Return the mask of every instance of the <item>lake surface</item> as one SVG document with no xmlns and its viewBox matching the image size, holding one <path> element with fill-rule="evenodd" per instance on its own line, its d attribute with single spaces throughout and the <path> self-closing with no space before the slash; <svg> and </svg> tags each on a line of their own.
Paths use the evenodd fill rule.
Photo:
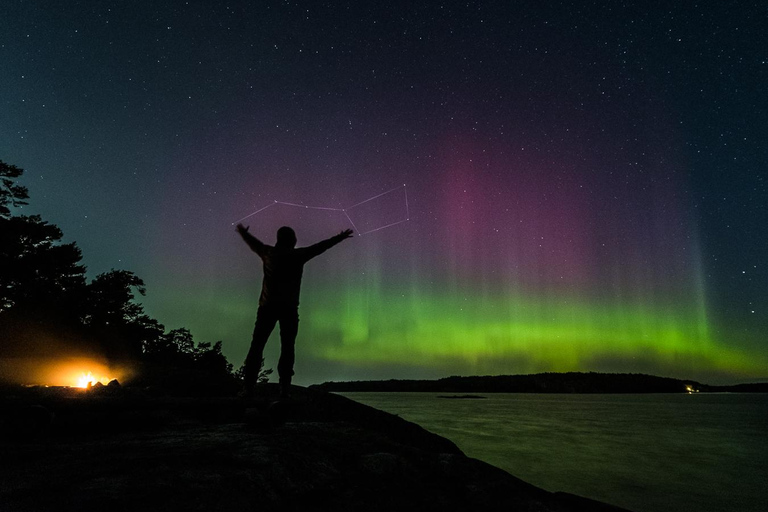
<svg viewBox="0 0 768 512">
<path fill-rule="evenodd" d="M 640 512 L 680 511 L 701 512 L 729 511 L 762 512 L 768 510 L 768 394 L 692 394 L 608 395 L 546 394 L 483 394 L 486 399 L 439 399 L 437 393 L 340 393 L 354 400 L 400 416 L 453 441 L 469 456 L 486 461 L 528 482 L 550 491 L 563 491 L 592 498 Z"/>
</svg>

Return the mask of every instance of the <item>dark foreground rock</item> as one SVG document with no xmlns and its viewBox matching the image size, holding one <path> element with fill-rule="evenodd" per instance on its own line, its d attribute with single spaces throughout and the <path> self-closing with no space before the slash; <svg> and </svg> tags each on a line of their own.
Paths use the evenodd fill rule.
<svg viewBox="0 0 768 512">
<path fill-rule="evenodd" d="M 4 511 L 75 511 L 90 510 L 129 511 L 251 510 L 260 511 L 439 511 L 494 510 L 537 511 L 620 510 L 598 502 L 562 493 L 550 493 L 528 484 L 495 467 L 463 455 L 453 443 L 399 418 L 333 394 L 297 388 L 290 402 L 275 403 L 270 397 L 248 403 L 235 399 L 182 400 L 136 396 L 28 395 L 0 400 L 0 425 L 3 435 L 0 444 L 0 508 Z"/>
</svg>

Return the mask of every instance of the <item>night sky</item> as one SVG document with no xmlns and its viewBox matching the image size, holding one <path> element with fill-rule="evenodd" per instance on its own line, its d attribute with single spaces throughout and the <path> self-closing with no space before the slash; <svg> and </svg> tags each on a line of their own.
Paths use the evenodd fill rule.
<svg viewBox="0 0 768 512">
<path fill-rule="evenodd" d="M 133 271 L 147 283 L 146 311 L 169 328 L 189 327 L 198 342 L 223 340 L 225 354 L 239 367 L 249 345 L 261 282 L 261 263 L 235 233 L 233 222 L 271 203 L 271 207 L 245 220 L 253 234 L 272 244 L 279 225 L 293 225 L 303 246 L 352 227 L 344 211 L 300 209 L 273 201 L 343 209 L 389 190 L 393 191 L 348 212 L 359 232 L 407 219 L 404 223 L 347 240 L 305 267 L 295 383 L 372 378 L 414 378 L 551 371 L 631 371 L 716 382 L 743 382 L 768 376 L 768 258 L 766 171 L 768 160 L 768 10 L 763 2 L 480 2 L 106 2 L 5 1 L 0 12 L 0 159 L 23 168 L 31 202 L 21 213 L 42 215 L 82 248 L 90 277 L 113 268 Z M 279 346 L 276 332 L 267 348 L 267 366 L 274 367 Z"/>
</svg>

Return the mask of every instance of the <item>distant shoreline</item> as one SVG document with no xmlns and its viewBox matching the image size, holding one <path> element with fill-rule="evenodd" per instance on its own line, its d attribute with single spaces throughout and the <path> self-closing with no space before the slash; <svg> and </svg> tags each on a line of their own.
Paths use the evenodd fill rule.
<svg viewBox="0 0 768 512">
<path fill-rule="evenodd" d="M 478 376 L 465 377 L 455 376 L 434 380 L 401 380 L 397 379 L 364 381 L 328 382 L 310 387 L 332 392 L 426 392 L 464 394 L 487 393 L 568 393 L 600 394 L 685 393 L 737 392 L 742 393 L 768 393 L 768 383 L 755 383 L 720 386 L 706 384 L 691 380 L 677 379 L 641 374 L 582 372 L 569 372 L 565 373 L 544 373 L 524 375 Z"/>
</svg>

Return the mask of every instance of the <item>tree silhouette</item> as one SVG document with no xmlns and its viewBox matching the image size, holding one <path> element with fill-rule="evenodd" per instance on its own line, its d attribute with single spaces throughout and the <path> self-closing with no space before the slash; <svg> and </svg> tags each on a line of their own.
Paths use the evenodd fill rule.
<svg viewBox="0 0 768 512">
<path fill-rule="evenodd" d="M 26 187 L 17 184 L 13 181 L 19 177 L 24 173 L 22 169 L 4 162 L 0 159 L 0 218 L 6 218 L 10 216 L 10 212 L 9 205 L 16 207 L 22 206 L 28 203 L 24 200 L 28 198 L 28 191 Z"/>
<path fill-rule="evenodd" d="M 135 301 L 134 289 L 142 297 L 145 293 L 144 282 L 132 272 L 114 269 L 109 272 L 98 275 L 87 287 L 87 303 L 83 320 L 93 335 L 102 340 L 109 340 L 101 345 L 107 357 L 118 358 L 140 359 L 145 345 L 163 335 L 164 328 L 160 323 L 144 314 L 143 307 Z"/>
<path fill-rule="evenodd" d="M 171 364 L 192 356 L 195 350 L 194 341 L 191 332 L 185 328 L 170 330 L 168 333 L 146 341 L 142 349 L 145 356 L 148 361 L 159 363 Z"/>
<path fill-rule="evenodd" d="M 110 360 L 131 365 L 136 371 L 136 382 L 159 387 L 175 392 L 204 394 L 232 392 L 238 384 L 231 365 L 222 352 L 222 342 L 195 344 L 189 329 L 176 329 L 166 333 L 163 325 L 146 314 L 136 297 L 145 295 L 144 281 L 130 271 L 113 269 L 87 282 L 85 267 L 81 264 L 82 253 L 75 243 L 63 244 L 61 229 L 37 216 L 13 216 L 11 209 L 27 205 L 28 189 L 15 183 L 24 170 L 0 161 L 0 357 L 54 358 L 65 355 L 97 354 Z"/>
<path fill-rule="evenodd" d="M 85 285 L 85 267 L 80 264 L 82 255 L 75 243 L 61 244 L 62 233 L 59 228 L 44 221 L 38 215 L 0 218 L 0 312 L 17 306 L 28 311 L 41 310 L 49 311 L 58 306 L 71 308 L 73 303 L 65 304 L 63 298 L 73 299 L 75 295 L 82 292 Z"/>
<path fill-rule="evenodd" d="M 51 350 L 51 340 L 67 342 L 74 348 L 80 348 L 84 339 L 80 330 L 80 318 L 85 301 L 85 267 L 80 264 L 82 255 L 75 243 L 61 244 L 62 233 L 59 228 L 42 220 L 40 216 L 11 216 L 9 206 L 17 207 L 26 203 L 23 199 L 27 198 L 26 188 L 14 184 L 13 180 L 21 175 L 21 169 L 0 162 L 0 172 L 2 184 L 0 191 L 0 340 L 0 355 L 13 356 L 28 355 Z"/>
<path fill-rule="evenodd" d="M 259 365 L 259 371 L 257 380 L 257 384 L 264 384 L 268 382 L 270 377 L 273 372 L 273 368 L 265 369 L 265 359 L 263 356 Z M 245 371 L 245 365 L 242 365 L 234 374 L 237 380 L 241 382 L 244 381 Z"/>
</svg>

